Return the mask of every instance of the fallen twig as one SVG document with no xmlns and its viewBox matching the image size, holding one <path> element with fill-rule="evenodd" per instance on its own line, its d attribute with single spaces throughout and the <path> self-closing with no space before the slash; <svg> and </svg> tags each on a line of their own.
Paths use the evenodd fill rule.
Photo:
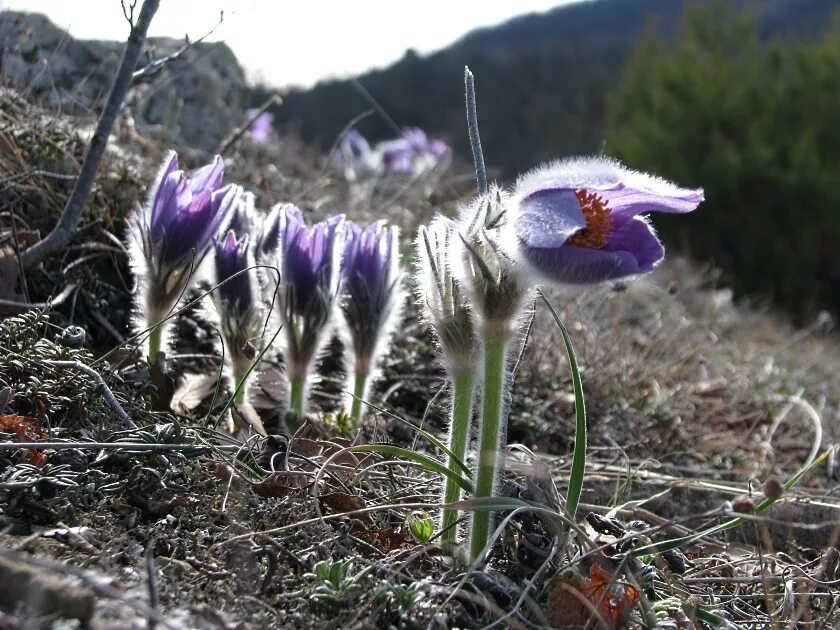
<svg viewBox="0 0 840 630">
<path fill-rule="evenodd" d="M 56 367 L 62 367 L 79 371 L 93 379 L 102 387 L 104 396 L 107 403 L 122 422 L 130 428 L 136 429 L 137 425 L 133 422 L 125 411 L 116 399 L 113 393 L 99 373 L 83 363 L 76 361 L 56 361 L 48 360 L 43 363 Z"/>
</svg>

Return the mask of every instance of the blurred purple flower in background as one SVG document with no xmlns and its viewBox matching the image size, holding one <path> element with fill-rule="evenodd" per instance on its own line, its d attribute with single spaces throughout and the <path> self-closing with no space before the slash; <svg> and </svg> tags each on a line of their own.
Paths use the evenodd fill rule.
<svg viewBox="0 0 840 630">
<path fill-rule="evenodd" d="M 142 330 L 163 319 L 185 293 L 210 247 L 214 236 L 227 222 L 242 192 L 238 185 L 221 186 L 224 170 L 223 159 L 217 155 L 213 162 L 196 170 L 189 179 L 179 167 L 177 154 L 172 150 L 167 156 L 162 170 L 143 209 L 132 217 L 128 233 L 129 246 L 132 253 L 132 266 L 140 288 L 136 293 L 137 326 Z M 149 339 L 149 358 L 154 360 L 165 338 L 167 326 L 163 325 L 151 332 Z"/>
<path fill-rule="evenodd" d="M 385 171 L 389 173 L 412 173 L 417 174 L 425 172 L 443 164 L 448 164 L 450 157 L 449 147 L 442 140 L 436 139 L 430 141 L 426 133 L 418 128 L 405 128 L 400 138 L 384 141 L 377 144 L 376 149 L 381 158 Z"/>
<path fill-rule="evenodd" d="M 266 143 L 270 140 L 273 127 L 274 115 L 269 112 L 263 112 L 253 120 L 248 128 L 248 133 L 250 137 L 254 142 L 262 144 Z M 251 120 L 249 119 L 257 113 L 257 109 L 249 109 L 246 115 L 246 120 Z"/>
<path fill-rule="evenodd" d="M 399 262 L 399 229 L 394 226 L 386 226 L 384 221 L 376 221 L 363 230 L 350 221 L 346 226 L 346 238 L 342 262 L 343 294 L 342 312 L 346 330 L 346 341 L 353 354 L 353 369 L 349 379 L 348 388 L 356 397 L 349 401 L 352 420 L 358 425 L 361 414 L 361 399 L 365 398 L 370 381 L 379 359 L 386 349 L 393 327 L 399 316 L 403 302 L 402 278 Z"/>
<path fill-rule="evenodd" d="M 354 181 L 368 177 L 376 173 L 379 167 L 379 155 L 372 150 L 368 142 L 358 130 L 351 127 L 341 138 L 335 150 L 331 156 L 331 160 L 336 167 L 344 172 L 345 178 L 349 181 Z"/>
<path fill-rule="evenodd" d="M 702 189 L 686 189 L 654 176 L 630 170 L 614 160 L 600 157 L 567 159 L 547 165 L 521 177 L 516 186 L 511 204 L 519 254 L 542 278 L 562 284 L 598 283 L 649 272 L 664 256 L 663 246 L 642 214 L 649 212 L 687 213 L 695 210 L 704 198 Z"/>
<path fill-rule="evenodd" d="M 286 361 L 291 388 L 290 410 L 300 418 L 305 409 L 307 380 L 313 363 L 326 341 L 326 333 L 332 321 L 338 298 L 340 269 L 339 264 L 344 242 L 344 215 L 339 215 L 308 228 L 300 210 L 290 203 L 276 208 L 279 220 L 279 237 L 278 262 L 283 282 L 277 294 L 278 312 L 284 329 L 286 341 Z"/>
</svg>

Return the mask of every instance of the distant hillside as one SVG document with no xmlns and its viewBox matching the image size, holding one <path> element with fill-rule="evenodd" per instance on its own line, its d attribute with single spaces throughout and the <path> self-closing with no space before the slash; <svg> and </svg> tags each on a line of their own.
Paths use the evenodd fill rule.
<svg viewBox="0 0 840 630">
<path fill-rule="evenodd" d="M 647 28 L 669 38 L 687 1 L 681 0 L 599 0 L 559 7 L 546 13 L 525 15 L 498 26 L 476 30 L 441 52 L 422 57 L 409 50 L 400 61 L 385 69 L 367 73 L 357 78 L 399 125 L 421 126 L 448 139 L 462 156 L 468 154 L 464 128 L 462 71 L 466 64 L 476 73 L 482 137 L 488 164 L 510 174 L 564 153 L 597 152 L 602 145 L 607 96 L 619 81 L 626 59 Z M 285 102 L 276 112 L 278 119 L 310 141 L 327 146 L 350 120 L 371 107 L 351 81 L 325 81 L 306 91 L 292 91 L 285 95 Z M 840 0 L 764 0 L 760 3 L 732 0 L 730 4 L 754 7 L 762 37 L 811 37 L 825 26 Z M 380 116 L 370 116 L 360 124 L 362 132 L 375 138 L 394 133 Z"/>
</svg>

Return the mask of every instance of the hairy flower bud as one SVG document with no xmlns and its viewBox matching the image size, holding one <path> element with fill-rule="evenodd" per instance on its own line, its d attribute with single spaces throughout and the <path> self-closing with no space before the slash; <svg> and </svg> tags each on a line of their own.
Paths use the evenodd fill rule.
<svg viewBox="0 0 840 630">
<path fill-rule="evenodd" d="M 458 279 L 453 275 L 451 257 L 462 253 L 456 222 L 439 215 L 429 225 L 420 227 L 416 243 L 417 260 L 416 271 L 418 298 L 439 342 L 448 370 L 453 373 L 469 372 L 474 369 L 476 359 L 477 347 L 472 320 L 463 287 Z"/>
</svg>

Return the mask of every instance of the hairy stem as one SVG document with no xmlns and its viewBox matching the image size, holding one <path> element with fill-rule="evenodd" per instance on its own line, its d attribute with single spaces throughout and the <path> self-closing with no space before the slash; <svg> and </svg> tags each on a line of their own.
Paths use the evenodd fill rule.
<svg viewBox="0 0 840 630">
<path fill-rule="evenodd" d="M 290 388 L 289 409 L 291 413 L 295 415 L 297 419 L 302 419 L 304 414 L 305 402 L 305 396 L 306 384 L 305 377 L 298 377 L 292 376 L 290 379 Z"/>
<path fill-rule="evenodd" d="M 474 496 L 478 498 L 492 496 L 498 469 L 504 399 L 505 363 L 508 343 L 506 336 L 486 336 L 484 340 L 484 374 L 483 405 L 479 440 L 478 461 Z M 487 512 L 476 512 L 473 519 L 470 542 L 470 561 L 476 560 L 487 545 L 491 524 L 491 514 Z"/>
<path fill-rule="evenodd" d="M 148 360 L 150 365 L 154 365 L 158 354 L 160 351 L 162 342 L 163 328 L 167 323 L 163 322 L 151 330 L 148 340 Z"/>
<path fill-rule="evenodd" d="M 354 376 L 354 387 L 353 391 L 354 397 L 352 401 L 350 414 L 353 427 L 358 427 L 361 421 L 362 407 L 362 401 L 365 395 L 366 388 L 367 384 L 368 374 L 364 372 L 356 372 Z"/>
<path fill-rule="evenodd" d="M 150 23 L 158 8 L 160 0 L 144 0 L 138 19 L 131 29 L 123 55 L 102 113 L 95 130 L 86 154 L 77 180 L 56 227 L 43 239 L 39 241 L 22 253 L 21 260 L 24 268 L 30 268 L 48 256 L 64 248 L 75 234 L 84 208 L 93 186 L 97 172 L 108 143 L 111 130 L 121 109 L 142 49 Z"/>
<path fill-rule="evenodd" d="M 461 475 L 461 469 L 456 463 L 456 458 L 463 463 L 465 459 L 467 447 L 469 440 L 473 401 L 475 376 L 473 371 L 465 371 L 454 375 L 452 382 L 452 406 L 448 448 L 452 451 L 447 463 L 447 467 L 457 474 Z M 452 509 L 447 509 L 442 512 L 441 525 L 441 541 L 444 545 L 457 543 L 457 529 L 455 525 L 459 517 L 459 511 Z M 461 487 L 451 478 L 447 477 L 444 490 L 444 504 L 461 500 Z"/>
</svg>

